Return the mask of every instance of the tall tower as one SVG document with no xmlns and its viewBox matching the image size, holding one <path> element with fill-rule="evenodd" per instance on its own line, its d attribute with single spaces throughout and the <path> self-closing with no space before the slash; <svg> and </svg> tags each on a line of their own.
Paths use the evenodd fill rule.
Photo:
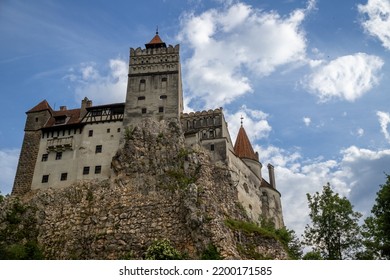
<svg viewBox="0 0 390 280">
<path fill-rule="evenodd" d="M 45 99 L 30 110 L 26 112 L 27 118 L 24 131 L 25 131 L 23 142 L 21 150 L 12 192 L 13 195 L 22 195 L 31 190 L 31 186 L 34 174 L 34 170 L 38 154 L 41 137 L 41 128 L 45 126 L 45 125 L 52 115 L 53 110 Z"/>
<path fill-rule="evenodd" d="M 174 118 L 179 118 L 180 114 L 183 110 L 183 100 L 180 59 L 179 52 L 179 45 L 167 47 L 165 43 L 161 39 L 157 31 L 156 34 L 150 42 L 145 45 L 145 49 L 138 48 L 136 49 L 130 48 L 130 56 L 128 80 L 124 119 L 123 124 L 126 126 L 137 124 L 143 118 L 152 117 L 158 120 Z"/>
</svg>

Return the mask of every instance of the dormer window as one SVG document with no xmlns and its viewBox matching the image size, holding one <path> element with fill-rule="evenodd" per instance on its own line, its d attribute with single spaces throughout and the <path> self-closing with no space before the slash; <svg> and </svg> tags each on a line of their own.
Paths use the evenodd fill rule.
<svg viewBox="0 0 390 280">
<path fill-rule="evenodd" d="M 66 120 L 66 116 L 59 116 L 55 117 L 55 125 L 65 124 Z"/>
</svg>

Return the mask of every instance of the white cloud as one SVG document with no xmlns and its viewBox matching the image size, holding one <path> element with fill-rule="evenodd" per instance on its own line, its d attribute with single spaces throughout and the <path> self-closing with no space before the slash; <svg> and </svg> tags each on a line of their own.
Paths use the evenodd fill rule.
<svg viewBox="0 0 390 280">
<path fill-rule="evenodd" d="M 362 22 L 362 25 L 365 31 L 372 36 L 377 37 L 382 43 L 383 47 L 390 49 L 390 2 L 386 0 L 368 0 L 367 4 L 363 5 L 359 4 L 358 9 L 360 13 L 367 16 Z"/>
<path fill-rule="evenodd" d="M 358 137 L 362 137 L 364 134 L 364 129 L 363 128 L 359 128 L 358 127 L 357 132 Z"/>
<path fill-rule="evenodd" d="M 12 189 L 15 175 L 20 151 L 19 149 L 2 149 L 4 150 L 0 150 L 0 169 L 2 174 L 0 177 L 0 190 L 3 195 L 10 193 Z"/>
<path fill-rule="evenodd" d="M 240 127 L 241 117 L 246 132 L 252 144 L 255 140 L 268 137 L 269 134 L 272 129 L 267 120 L 268 114 L 265 113 L 259 110 L 255 110 L 247 108 L 246 106 L 242 106 L 239 111 L 232 114 L 231 115 L 228 111 L 224 111 L 226 120 L 228 122 L 230 135 L 232 137 L 232 141 L 234 142 Z"/>
<path fill-rule="evenodd" d="M 78 101 L 86 97 L 93 100 L 94 104 L 103 104 L 121 102 L 125 102 L 128 70 L 127 62 L 119 59 L 111 59 L 108 64 L 107 73 L 102 74 L 95 63 L 84 63 L 80 65 L 79 69 L 70 68 L 68 76 L 64 77 L 69 80 L 75 87 L 75 94 Z"/>
<path fill-rule="evenodd" d="M 382 67 L 384 63 L 382 59 L 376 56 L 370 55 L 363 53 L 357 53 L 353 55 L 342 56 L 336 59 L 323 66 L 322 65 L 315 69 L 313 74 L 306 76 L 303 82 L 304 87 L 319 97 L 322 102 L 328 101 L 329 99 L 336 98 L 343 99 L 351 102 L 357 99 L 367 92 L 373 87 L 378 84 L 380 76 L 378 72 Z"/>
<path fill-rule="evenodd" d="M 308 1 L 308 8 L 295 10 L 289 15 L 284 17 L 275 12 L 268 12 L 260 11 L 244 3 L 236 3 L 220 9 L 214 9 L 208 10 L 199 15 L 191 14 L 183 15 L 181 21 L 181 29 L 178 39 L 188 45 L 192 51 L 191 57 L 184 62 L 185 80 L 193 100 L 201 98 L 207 107 L 222 106 L 245 94 L 253 91 L 249 75 L 265 76 L 270 74 L 278 67 L 291 63 L 304 61 L 306 53 L 306 42 L 305 33 L 300 26 L 307 13 L 314 5 L 315 1 Z"/>
<path fill-rule="evenodd" d="M 309 126 L 311 123 L 311 118 L 307 117 L 305 117 L 304 116 L 303 121 L 305 125 L 305 126 Z"/>
<path fill-rule="evenodd" d="M 254 149 L 259 152 L 260 161 L 266 166 L 267 162 L 275 165 L 275 173 L 277 189 L 281 192 L 283 210 L 285 222 L 287 227 L 296 231 L 298 235 L 303 234 L 305 225 L 309 223 L 309 210 L 306 195 L 308 193 L 312 194 L 318 191 L 321 192 L 323 186 L 329 182 L 333 189 L 342 196 L 346 196 L 354 206 L 354 210 L 362 212 L 367 216 L 372 207 L 380 184 L 384 183 L 385 177 L 383 172 L 389 173 L 390 159 L 390 150 L 370 150 L 352 146 L 340 151 L 340 159 L 327 160 L 320 157 L 316 159 L 305 160 L 299 150 L 288 151 L 274 146 L 267 147 L 255 145 Z M 267 168 L 263 166 L 263 177 L 268 181 L 268 173 Z"/>
<path fill-rule="evenodd" d="M 390 122 L 390 114 L 385 112 L 378 111 L 377 114 L 377 115 L 379 119 L 380 124 L 382 133 L 383 133 L 387 141 L 390 143 L 390 136 L 387 128 Z"/>
</svg>

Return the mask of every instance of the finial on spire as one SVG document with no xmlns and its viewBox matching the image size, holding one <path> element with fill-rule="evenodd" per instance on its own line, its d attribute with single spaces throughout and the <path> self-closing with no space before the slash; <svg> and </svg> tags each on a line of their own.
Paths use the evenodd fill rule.
<svg viewBox="0 0 390 280">
<path fill-rule="evenodd" d="M 241 119 L 240 117 L 241 121 L 241 126 L 243 126 L 243 120 L 244 118 L 241 114 Z"/>
<path fill-rule="evenodd" d="M 158 31 L 158 26 L 157 24 L 156 30 L 156 34 L 157 36 L 159 32 Z"/>
</svg>

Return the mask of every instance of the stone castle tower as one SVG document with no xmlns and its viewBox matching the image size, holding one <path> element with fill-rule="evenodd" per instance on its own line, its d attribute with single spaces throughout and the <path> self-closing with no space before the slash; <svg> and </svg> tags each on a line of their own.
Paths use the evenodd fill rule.
<svg viewBox="0 0 390 280">
<path fill-rule="evenodd" d="M 129 126 L 140 119 L 145 118 L 152 117 L 158 120 L 173 118 L 179 119 L 183 109 L 183 99 L 181 73 L 179 50 L 179 45 L 167 47 L 156 31 L 156 34 L 151 41 L 147 44 L 145 49 L 138 48 L 136 49 L 130 48 L 130 58 L 126 101 L 124 121 L 123 122 L 124 126 Z"/>
<path fill-rule="evenodd" d="M 148 119 L 158 122 L 174 119 L 180 125 L 187 150 L 197 150 L 202 149 L 208 153 L 213 163 L 226 169 L 235 184 L 238 200 L 252 221 L 257 222 L 264 218 L 273 221 L 277 229 L 284 226 L 280 196 L 280 192 L 276 189 L 274 167 L 268 163 L 269 183 L 262 177 L 262 166 L 258 154 L 253 149 L 242 123 L 234 145 L 231 139 L 222 108 L 213 109 L 197 112 L 183 113 L 183 98 L 179 46 L 167 46 L 161 39 L 157 32 L 151 41 L 144 48 L 130 49 L 130 56 L 126 102 L 93 106 L 92 101 L 87 98 L 82 100 L 80 108 L 70 109 L 62 105 L 59 110 L 53 110 L 45 99 L 26 113 L 27 115 L 24 138 L 12 193 L 14 195 L 23 195 L 32 190 L 52 188 L 63 188 L 78 182 L 110 179 L 116 176 L 112 166 L 113 158 L 122 144 L 126 132 Z"/>
</svg>

